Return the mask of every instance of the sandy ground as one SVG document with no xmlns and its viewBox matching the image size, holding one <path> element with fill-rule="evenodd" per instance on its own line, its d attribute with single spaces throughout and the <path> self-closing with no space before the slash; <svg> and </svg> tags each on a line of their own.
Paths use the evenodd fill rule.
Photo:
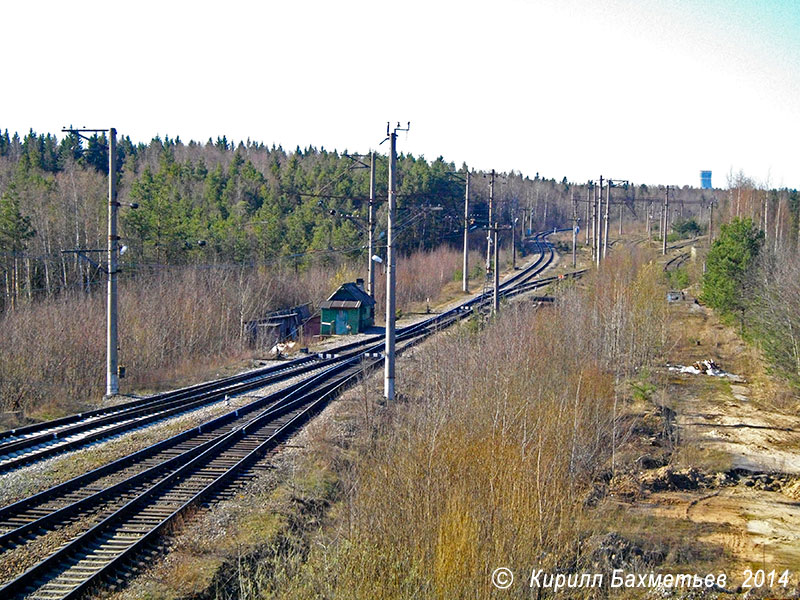
<svg viewBox="0 0 800 600">
<path fill-rule="evenodd" d="M 765 373 L 764 364 L 757 352 L 745 345 L 731 328 L 722 325 L 710 310 L 693 303 L 692 297 L 672 307 L 671 324 L 676 342 L 671 354 L 671 364 L 691 365 L 694 361 L 710 358 L 737 377 L 726 378 L 666 372 L 668 405 L 675 411 L 675 426 L 678 449 L 674 459 L 677 467 L 696 467 L 705 474 L 707 483 L 694 490 L 674 490 L 653 492 L 644 500 L 633 502 L 635 512 L 654 517 L 678 520 L 696 525 L 697 540 L 724 546 L 732 571 L 749 567 L 792 571 L 795 585 L 800 572 L 800 406 L 783 398 L 779 385 Z"/>
</svg>

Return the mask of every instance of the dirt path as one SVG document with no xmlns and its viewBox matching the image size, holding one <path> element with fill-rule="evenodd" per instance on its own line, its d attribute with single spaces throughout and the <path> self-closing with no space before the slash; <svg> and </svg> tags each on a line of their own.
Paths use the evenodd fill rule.
<svg viewBox="0 0 800 600">
<path fill-rule="evenodd" d="M 675 344 L 670 354 L 672 364 L 690 365 L 699 360 L 710 359 L 737 377 L 717 377 L 668 371 L 662 374 L 667 384 L 663 400 L 674 412 L 675 449 L 670 459 L 670 468 L 677 471 L 693 468 L 700 472 L 697 489 L 680 489 L 680 485 L 646 492 L 646 498 L 635 501 L 632 507 L 637 513 L 651 517 L 677 520 L 694 529 L 697 541 L 723 546 L 731 570 L 748 568 L 782 571 L 789 568 L 796 584 L 800 572 L 800 411 L 775 382 L 766 375 L 763 363 L 757 353 L 745 345 L 732 329 L 721 324 L 711 311 L 687 299 L 671 308 L 671 327 Z M 644 473 L 642 480 L 658 478 Z"/>
</svg>

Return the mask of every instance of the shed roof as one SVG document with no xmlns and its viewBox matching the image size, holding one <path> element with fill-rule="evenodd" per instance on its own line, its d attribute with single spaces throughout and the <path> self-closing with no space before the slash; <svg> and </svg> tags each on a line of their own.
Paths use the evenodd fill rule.
<svg viewBox="0 0 800 600">
<path fill-rule="evenodd" d="M 327 301 L 320 304 L 320 308 L 358 308 L 363 305 L 369 306 L 375 304 L 374 299 L 370 296 L 360 287 L 356 283 L 348 282 L 343 284 L 329 297 Z M 347 302 L 351 306 L 327 306 L 325 305 L 333 301 L 342 302 Z"/>
<path fill-rule="evenodd" d="M 362 305 L 362 301 L 343 301 L 339 300 L 333 301 L 328 300 L 330 301 L 325 301 L 319 304 L 321 309 L 359 309 Z"/>
</svg>

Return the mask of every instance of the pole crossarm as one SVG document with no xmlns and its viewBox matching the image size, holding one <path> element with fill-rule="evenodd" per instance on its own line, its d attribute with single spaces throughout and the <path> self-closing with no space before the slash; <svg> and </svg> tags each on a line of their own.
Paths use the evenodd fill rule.
<svg viewBox="0 0 800 600">
<path fill-rule="evenodd" d="M 89 257 L 87 253 L 104 253 L 108 251 L 104 249 L 70 249 L 61 251 L 62 254 L 77 254 L 81 258 L 103 273 L 108 275 L 109 271 L 103 264 L 96 261 Z"/>
<path fill-rule="evenodd" d="M 92 141 L 92 138 L 82 134 L 87 133 L 106 133 L 110 131 L 109 129 L 77 128 L 67 127 L 61 129 L 61 131 L 67 133 L 71 133 L 87 141 Z M 96 140 L 99 146 L 103 148 L 108 149 L 108 144 L 103 143 L 98 140 Z"/>
</svg>

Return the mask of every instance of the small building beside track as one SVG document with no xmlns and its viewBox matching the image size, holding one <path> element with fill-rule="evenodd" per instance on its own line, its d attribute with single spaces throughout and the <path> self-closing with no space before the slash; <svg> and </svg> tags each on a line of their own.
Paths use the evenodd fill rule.
<svg viewBox="0 0 800 600">
<path fill-rule="evenodd" d="M 296 307 L 275 311 L 262 318 L 245 322 L 244 331 L 250 346 L 254 348 L 269 348 L 277 343 L 289 340 L 296 340 L 303 335 L 310 336 L 319 332 L 313 330 L 313 325 L 309 327 L 313 320 L 309 305 L 301 305 Z"/>
<path fill-rule="evenodd" d="M 342 285 L 325 301 L 320 304 L 321 313 L 320 330 L 320 335 L 342 335 L 362 333 L 366 329 L 374 325 L 374 312 L 375 300 L 367 294 L 363 286 L 363 279 L 359 279 L 355 282 L 349 282 Z"/>
</svg>

